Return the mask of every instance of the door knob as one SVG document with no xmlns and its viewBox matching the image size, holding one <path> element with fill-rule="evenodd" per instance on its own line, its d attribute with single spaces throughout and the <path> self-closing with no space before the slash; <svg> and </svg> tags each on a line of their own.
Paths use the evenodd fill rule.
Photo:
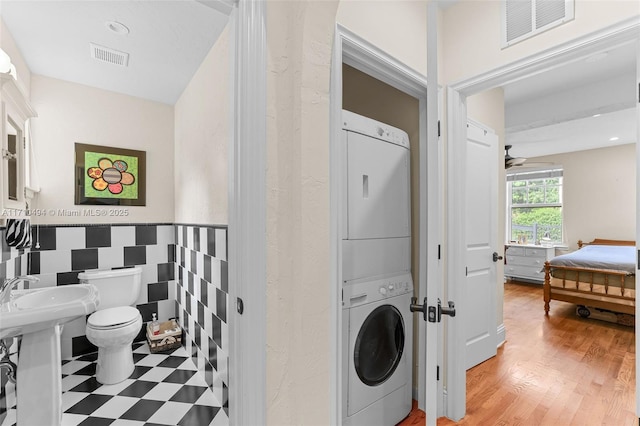
<svg viewBox="0 0 640 426">
<path fill-rule="evenodd" d="M 455 317 L 456 313 L 455 305 L 453 301 L 448 301 L 448 307 L 442 307 L 440 300 L 438 300 L 438 322 L 442 321 L 441 320 L 441 316 L 444 315 L 448 315 L 452 317 Z"/>
<path fill-rule="evenodd" d="M 448 301 L 448 307 L 443 307 L 439 298 L 438 301 L 437 306 L 427 306 L 427 298 L 424 298 L 424 304 L 417 304 L 417 298 L 413 297 L 411 298 L 410 311 L 413 312 L 422 312 L 424 321 L 433 322 L 441 322 L 442 315 L 448 315 L 455 318 L 456 312 L 455 305 L 453 301 Z"/>
<path fill-rule="evenodd" d="M 413 312 L 422 312 L 424 321 L 428 321 L 428 311 L 427 300 L 428 299 L 424 298 L 424 303 L 422 304 L 417 304 L 417 300 L 416 296 L 411 298 L 410 311 Z"/>
<path fill-rule="evenodd" d="M 501 256 L 496 252 L 494 252 L 492 258 L 494 262 L 498 262 L 496 261 L 501 260 L 503 259 L 503 256 Z"/>
<path fill-rule="evenodd" d="M 422 312 L 424 321 L 432 322 L 436 322 L 436 306 L 427 306 L 427 299 L 425 296 L 423 304 L 417 304 L 417 300 L 416 296 L 411 298 L 410 311 L 413 312 Z"/>
</svg>

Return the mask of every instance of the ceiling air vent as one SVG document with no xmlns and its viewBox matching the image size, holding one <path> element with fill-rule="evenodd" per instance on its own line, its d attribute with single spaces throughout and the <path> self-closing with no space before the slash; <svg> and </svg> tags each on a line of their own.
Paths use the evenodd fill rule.
<svg viewBox="0 0 640 426">
<path fill-rule="evenodd" d="M 92 43 L 90 43 L 91 57 L 97 60 L 108 63 L 124 67 L 128 66 L 129 54 L 125 52 L 120 51 Z"/>
<path fill-rule="evenodd" d="M 502 47 L 504 48 L 569 21 L 574 18 L 574 0 L 502 0 Z"/>
</svg>

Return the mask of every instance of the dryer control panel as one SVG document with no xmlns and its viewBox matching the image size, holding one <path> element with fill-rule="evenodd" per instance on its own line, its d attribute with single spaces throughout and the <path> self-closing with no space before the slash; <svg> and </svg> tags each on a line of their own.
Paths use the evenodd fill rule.
<svg viewBox="0 0 640 426">
<path fill-rule="evenodd" d="M 409 272 L 404 274 L 371 278 L 349 281 L 344 282 L 342 294 L 342 304 L 343 308 L 348 308 L 360 305 L 409 294 L 413 295 L 413 288 L 412 277 Z"/>
<path fill-rule="evenodd" d="M 342 126 L 344 130 L 355 132 L 367 136 L 379 139 L 392 144 L 398 145 L 407 149 L 410 149 L 408 134 L 402 130 L 381 122 L 354 113 L 343 109 L 342 116 Z"/>
<path fill-rule="evenodd" d="M 383 284 L 379 287 L 379 293 L 384 296 L 392 297 L 396 295 L 404 294 L 408 292 L 410 285 L 408 281 L 404 280 L 392 280 L 387 283 Z"/>
</svg>

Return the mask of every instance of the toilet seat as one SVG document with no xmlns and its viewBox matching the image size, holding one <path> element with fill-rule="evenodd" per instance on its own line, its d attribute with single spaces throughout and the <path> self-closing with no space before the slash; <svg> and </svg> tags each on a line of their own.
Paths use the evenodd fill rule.
<svg viewBox="0 0 640 426">
<path fill-rule="evenodd" d="M 127 326 L 135 322 L 140 317 L 140 313 L 136 308 L 129 306 L 125 306 L 121 307 L 115 307 L 97 311 L 90 315 L 87 321 L 87 325 L 92 328 L 97 330 L 102 329 L 113 329 Z"/>
</svg>

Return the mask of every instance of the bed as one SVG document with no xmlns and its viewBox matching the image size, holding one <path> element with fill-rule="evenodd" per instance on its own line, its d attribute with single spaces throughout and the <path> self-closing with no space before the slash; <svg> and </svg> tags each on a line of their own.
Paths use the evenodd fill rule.
<svg viewBox="0 0 640 426">
<path fill-rule="evenodd" d="M 556 300 L 588 306 L 611 311 L 635 315 L 635 297 L 636 245 L 635 241 L 596 239 L 589 243 L 578 242 L 579 250 L 568 254 L 557 256 L 545 263 L 544 300 L 545 315 L 549 314 L 551 300 Z"/>
</svg>

